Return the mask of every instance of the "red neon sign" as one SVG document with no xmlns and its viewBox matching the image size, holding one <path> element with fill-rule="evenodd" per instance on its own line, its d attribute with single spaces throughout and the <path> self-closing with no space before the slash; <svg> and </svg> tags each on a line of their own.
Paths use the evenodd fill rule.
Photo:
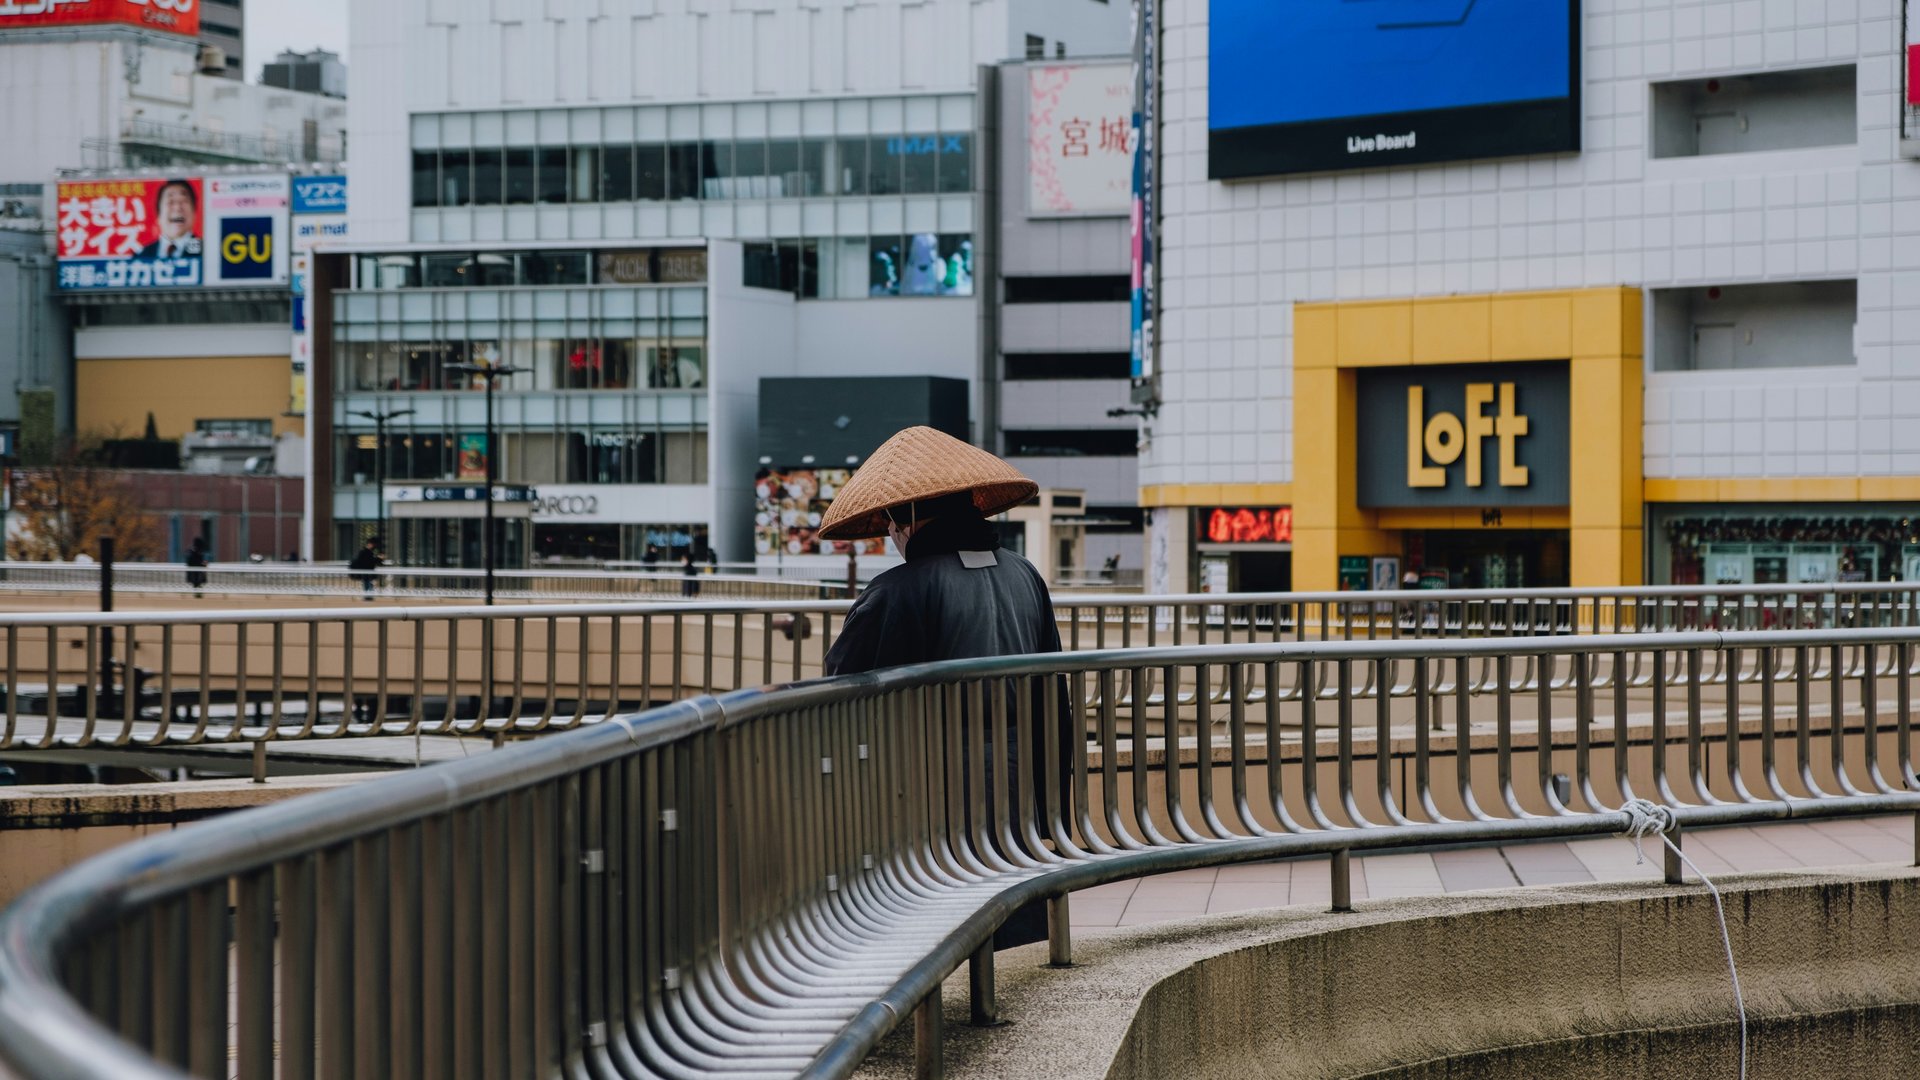
<svg viewBox="0 0 1920 1080">
<path fill-rule="evenodd" d="M 1213 543 L 1290 543 L 1292 539 L 1292 507 L 1266 508 L 1233 508 L 1215 508 L 1206 514 L 1204 527 L 1207 541 Z"/>
</svg>

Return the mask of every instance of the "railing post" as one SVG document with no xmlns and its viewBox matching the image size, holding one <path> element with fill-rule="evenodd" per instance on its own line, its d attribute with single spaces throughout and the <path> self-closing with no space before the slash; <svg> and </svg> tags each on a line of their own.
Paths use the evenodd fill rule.
<svg viewBox="0 0 1920 1080">
<path fill-rule="evenodd" d="M 994 946 L 989 940 L 973 953 L 969 963 L 970 1023 L 976 1027 L 986 1027 L 997 1026 L 1001 1023 L 995 998 Z"/>
<path fill-rule="evenodd" d="M 1070 894 L 1063 893 L 1047 899 L 1048 942 L 1049 946 L 1049 965 L 1053 967 L 1068 967 L 1072 966 L 1070 927 Z"/>
<path fill-rule="evenodd" d="M 1920 812 L 1916 812 L 1914 816 L 1914 860 L 1913 865 L 1920 866 Z"/>
<path fill-rule="evenodd" d="M 267 754 L 265 740 L 255 740 L 252 745 L 252 783 L 263 784 L 267 782 Z"/>
<path fill-rule="evenodd" d="M 1675 819 L 1664 835 L 1669 844 L 1663 844 L 1663 879 L 1665 884 L 1672 885 L 1684 884 L 1683 867 L 1679 852 L 1682 843 L 1681 824 Z"/>
<path fill-rule="evenodd" d="M 944 1074 L 943 1052 L 944 1022 L 941 987 L 935 986 L 914 1011 L 915 1041 L 915 1080 L 941 1080 Z"/>
<path fill-rule="evenodd" d="M 1341 849 L 1333 853 L 1331 861 L 1331 891 L 1332 897 L 1330 911 L 1334 913 L 1352 912 L 1350 849 Z"/>
</svg>

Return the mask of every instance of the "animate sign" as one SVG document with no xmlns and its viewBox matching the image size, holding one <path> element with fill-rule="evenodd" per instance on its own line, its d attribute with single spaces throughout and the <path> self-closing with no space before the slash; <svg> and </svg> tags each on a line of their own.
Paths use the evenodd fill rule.
<svg viewBox="0 0 1920 1080">
<path fill-rule="evenodd" d="M 1358 504 L 1367 507 L 1425 507 L 1565 506 L 1569 503 L 1568 376 L 1563 362 L 1461 366 L 1364 369 L 1358 373 Z"/>
<path fill-rule="evenodd" d="M 0 0 L 0 31 L 23 27 L 72 26 L 110 24 L 127 25 L 193 37 L 199 34 L 199 0 Z"/>
</svg>

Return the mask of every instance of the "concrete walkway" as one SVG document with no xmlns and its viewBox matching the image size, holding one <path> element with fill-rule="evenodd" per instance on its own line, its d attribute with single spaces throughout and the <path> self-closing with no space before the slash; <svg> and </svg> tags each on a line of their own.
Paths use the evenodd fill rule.
<svg viewBox="0 0 1920 1080">
<path fill-rule="evenodd" d="M 1523 886 L 1605 881 L 1658 880 L 1661 870 L 1658 842 L 1648 841 L 1646 863 L 1637 866 L 1631 841 L 1613 838 L 1355 857 L 1352 863 L 1353 899 L 1431 895 Z M 1210 914 L 1283 906 L 1327 907 L 1331 901 L 1328 860 L 1324 857 L 1184 871 L 1101 886 L 1074 894 L 1070 908 L 1073 927 L 1088 930 L 1180 920 Z M 1909 816 L 1869 818 L 1687 831 L 1682 844 L 1689 858 L 1707 875 L 1798 868 L 1838 868 L 1880 863 L 1908 864 L 1914 860 L 1914 822 Z"/>
</svg>

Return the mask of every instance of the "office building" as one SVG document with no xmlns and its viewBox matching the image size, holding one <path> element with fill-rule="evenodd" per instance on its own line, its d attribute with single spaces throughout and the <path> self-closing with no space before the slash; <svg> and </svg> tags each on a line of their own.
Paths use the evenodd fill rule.
<svg viewBox="0 0 1920 1080">
<path fill-rule="evenodd" d="M 355 186 L 347 248 L 322 248 L 315 276 L 327 310 L 316 313 L 316 466 L 320 528 L 334 552 L 388 520 L 395 505 L 439 500 L 439 488 L 474 481 L 490 452 L 474 382 L 446 378 L 447 362 L 499 362 L 526 370 L 500 380 L 498 469 L 507 485 L 533 489 L 526 535 L 502 537 L 509 560 L 639 557 L 647 545 L 714 547 L 724 560 L 808 558 L 839 567 L 831 548 L 780 552 L 753 527 L 759 379 L 798 376 L 912 376 L 966 381 L 972 438 L 989 444 L 1001 427 L 992 390 L 1001 351 L 991 332 L 994 283 L 993 65 L 1023 56 L 1030 35 L 1071 56 L 1122 54 L 1130 33 L 1126 6 L 1086 0 L 1036 6 L 1000 0 L 684 12 L 626 0 L 587 18 L 555 10 L 503 11 L 439 2 L 407 21 L 366 0 L 354 6 L 350 120 Z M 470 562 L 476 534 L 451 512 L 439 526 L 408 524 L 406 555 L 423 561 Z M 384 425 L 367 417 L 414 410 Z"/>
</svg>

